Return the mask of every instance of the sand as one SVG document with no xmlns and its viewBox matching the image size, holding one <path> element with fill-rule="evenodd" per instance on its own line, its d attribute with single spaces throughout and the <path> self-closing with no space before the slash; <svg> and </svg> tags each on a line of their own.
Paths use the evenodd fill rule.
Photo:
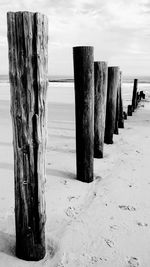
<svg viewBox="0 0 150 267">
<path fill-rule="evenodd" d="M 119 129 L 119 135 L 114 135 L 114 145 L 104 145 L 104 159 L 94 159 L 94 174 L 95 178 L 94 182 L 87 184 L 80 182 L 75 179 L 76 168 L 75 141 L 74 108 L 74 104 L 65 104 L 53 103 L 49 104 L 48 121 L 47 173 L 46 194 L 47 218 L 46 228 L 47 248 L 47 255 L 41 262 L 26 262 L 15 257 L 14 196 L 13 163 L 12 133 L 11 120 L 9 113 L 9 102 L 0 100 L 0 123 L 1 127 L 0 136 L 0 267 L 27 267 L 35 266 L 62 267 L 86 267 L 90 266 L 99 267 L 149 267 L 150 255 L 150 167 L 149 159 L 150 157 L 150 101 L 142 101 L 139 107 L 134 113 L 125 123 L 125 129 Z"/>
</svg>

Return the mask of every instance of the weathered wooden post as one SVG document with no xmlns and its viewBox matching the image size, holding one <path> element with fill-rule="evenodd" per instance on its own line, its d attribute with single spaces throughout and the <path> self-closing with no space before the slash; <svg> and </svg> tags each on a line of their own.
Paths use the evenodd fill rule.
<svg viewBox="0 0 150 267">
<path fill-rule="evenodd" d="M 119 80 L 119 67 L 108 67 L 108 84 L 107 95 L 106 114 L 105 129 L 105 133 L 104 142 L 108 144 L 112 144 L 113 142 L 113 136 L 115 127 L 116 109 L 116 102 L 117 92 Z"/>
<path fill-rule="evenodd" d="M 140 103 L 140 94 L 141 93 L 137 92 L 136 101 L 136 106 L 137 108 L 139 101 Z"/>
<path fill-rule="evenodd" d="M 119 115 L 119 83 L 118 86 L 117 92 L 116 103 L 116 110 L 115 125 L 114 134 L 118 135 L 119 133 L 118 127 Z"/>
<path fill-rule="evenodd" d="M 107 63 L 105 62 L 94 62 L 94 90 L 95 94 L 94 101 L 94 157 L 97 158 L 103 158 L 104 134 L 105 126 L 105 124 L 106 106 L 107 86 L 107 71 L 108 73 Z"/>
<path fill-rule="evenodd" d="M 127 120 L 127 114 L 124 110 L 123 113 L 124 120 Z"/>
<path fill-rule="evenodd" d="M 142 100 L 143 96 L 143 91 L 140 91 L 140 97 Z"/>
<path fill-rule="evenodd" d="M 132 110 L 134 111 L 136 109 L 137 95 L 138 80 L 139 79 L 134 79 L 133 93 L 132 98 Z"/>
<path fill-rule="evenodd" d="M 45 255 L 45 219 L 46 221 L 44 193 L 45 183 L 45 161 L 46 139 L 46 95 L 48 83 L 47 76 L 47 68 L 48 30 L 48 23 L 47 18 L 43 15 L 38 13 L 24 12 L 7 12 L 8 34 L 9 64 L 9 73 L 11 97 L 11 111 L 13 130 L 14 162 L 15 194 L 15 211 L 16 233 L 16 255 L 25 260 L 32 260 L 36 261 L 42 259 Z"/>
<path fill-rule="evenodd" d="M 119 91 L 119 114 L 118 127 L 120 128 L 124 128 L 124 120 L 123 107 L 122 92 L 122 74 L 120 71 L 120 76 Z"/>
<path fill-rule="evenodd" d="M 128 116 L 132 116 L 132 105 L 128 105 L 128 107 L 127 112 Z"/>
<path fill-rule="evenodd" d="M 145 93 L 142 91 L 140 91 L 140 100 L 143 99 L 145 99 Z"/>
<path fill-rule="evenodd" d="M 94 145 L 94 62 L 93 47 L 87 46 L 73 48 L 74 70 L 75 92 L 75 102 L 76 124 L 76 155 L 77 175 L 77 179 L 84 182 L 88 182 L 88 183 L 93 181 L 93 167 Z"/>
</svg>

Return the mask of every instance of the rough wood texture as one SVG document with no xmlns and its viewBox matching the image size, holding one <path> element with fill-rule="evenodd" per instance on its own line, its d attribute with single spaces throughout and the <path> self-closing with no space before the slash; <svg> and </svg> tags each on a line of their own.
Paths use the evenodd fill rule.
<svg viewBox="0 0 150 267">
<path fill-rule="evenodd" d="M 138 79 L 134 79 L 133 93 L 132 98 L 132 106 L 133 112 L 136 108 L 137 100 L 137 91 L 138 83 Z"/>
<path fill-rule="evenodd" d="M 120 92 L 119 91 L 120 89 L 118 84 L 117 94 L 116 101 L 116 112 L 115 121 L 115 125 L 114 134 L 118 135 L 119 133 L 118 127 L 119 115 L 119 94 Z"/>
<path fill-rule="evenodd" d="M 107 97 L 106 112 L 105 131 L 105 135 L 104 142 L 108 144 L 112 144 L 113 142 L 113 136 L 115 127 L 116 109 L 116 103 L 117 91 L 119 80 L 119 67 L 108 67 L 108 82 Z"/>
<path fill-rule="evenodd" d="M 7 12 L 8 34 L 9 62 L 9 71 L 11 98 L 11 111 L 13 130 L 14 162 L 15 196 L 15 209 L 16 231 L 16 255 L 20 258 L 27 260 L 41 260 L 45 255 L 45 222 L 46 218 L 44 192 L 46 175 L 45 170 L 46 131 L 46 95 L 48 83 L 47 74 L 47 69 L 48 29 L 48 22 L 46 17 L 38 13 L 22 12 Z"/>
<path fill-rule="evenodd" d="M 107 89 L 107 71 L 108 73 L 107 63 L 105 62 L 94 62 L 94 90 L 95 94 L 94 101 L 94 157 L 97 158 L 103 158 L 104 134 L 105 128 L 106 103 Z"/>
<path fill-rule="evenodd" d="M 75 91 L 75 101 L 76 123 L 76 153 L 77 175 L 77 179 L 84 182 L 89 182 L 93 181 L 93 164 L 94 142 L 94 64 L 93 47 L 73 47 L 74 69 Z"/>
<path fill-rule="evenodd" d="M 120 128 L 124 128 L 124 119 L 123 110 L 123 106 L 122 91 L 122 74 L 120 71 L 120 77 L 119 92 L 119 114 L 118 127 Z"/>
</svg>

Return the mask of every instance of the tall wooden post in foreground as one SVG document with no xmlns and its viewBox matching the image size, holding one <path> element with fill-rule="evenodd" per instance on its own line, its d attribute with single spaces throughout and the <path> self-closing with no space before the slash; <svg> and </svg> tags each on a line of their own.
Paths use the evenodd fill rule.
<svg viewBox="0 0 150 267">
<path fill-rule="evenodd" d="M 136 109 L 137 103 L 137 91 L 138 83 L 138 79 L 134 79 L 133 93 L 132 98 L 132 110 L 134 111 Z"/>
<path fill-rule="evenodd" d="M 106 62 L 94 62 L 94 89 L 95 93 L 94 104 L 94 157 L 97 158 L 103 158 L 104 134 L 105 128 L 105 122 L 106 106 L 107 86 L 107 70 L 108 70 Z"/>
<path fill-rule="evenodd" d="M 9 62 L 9 72 L 11 96 L 11 112 L 13 128 L 14 163 L 15 193 L 15 209 L 16 231 L 16 255 L 25 260 L 41 260 L 45 255 L 45 202 L 44 198 L 45 176 L 45 161 L 46 139 L 46 95 L 48 82 L 47 77 L 47 59 L 48 37 L 48 22 L 45 16 L 38 13 L 22 12 L 7 12 L 8 34 Z"/>
<path fill-rule="evenodd" d="M 77 179 L 84 182 L 89 182 L 93 181 L 93 165 L 94 143 L 94 62 L 93 47 L 73 47 L 74 69 L 75 93 L 75 100 L 76 122 L 76 153 L 77 175 Z"/>
<path fill-rule="evenodd" d="M 119 67 L 108 67 L 108 82 L 107 97 L 106 112 L 105 131 L 105 137 L 104 139 L 105 143 L 110 144 L 114 143 L 113 142 L 113 136 L 115 127 L 116 109 L 116 102 L 117 92 L 119 80 Z"/>
<path fill-rule="evenodd" d="M 118 127 L 120 128 L 124 128 L 124 119 L 123 110 L 123 106 L 122 91 L 122 74 L 120 71 L 120 76 L 119 91 L 119 116 Z"/>
</svg>

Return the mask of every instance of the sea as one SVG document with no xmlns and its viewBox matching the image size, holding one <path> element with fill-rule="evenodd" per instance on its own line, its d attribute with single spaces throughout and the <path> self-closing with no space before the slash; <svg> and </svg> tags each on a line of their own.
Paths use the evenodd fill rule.
<svg viewBox="0 0 150 267">
<path fill-rule="evenodd" d="M 48 103 L 73 104 L 74 104 L 75 99 L 74 94 L 74 81 L 72 77 L 62 76 L 51 76 L 47 79 L 49 79 L 49 83 L 47 95 L 47 99 Z M 134 78 L 138 78 L 138 91 L 143 91 L 146 95 L 147 98 L 150 98 L 150 77 L 144 76 L 137 77 L 125 76 L 122 80 L 122 93 L 124 110 L 126 111 L 128 105 L 131 104 L 133 89 Z M 10 100 L 10 88 L 8 75 L 0 75 L 0 100 Z"/>
</svg>

